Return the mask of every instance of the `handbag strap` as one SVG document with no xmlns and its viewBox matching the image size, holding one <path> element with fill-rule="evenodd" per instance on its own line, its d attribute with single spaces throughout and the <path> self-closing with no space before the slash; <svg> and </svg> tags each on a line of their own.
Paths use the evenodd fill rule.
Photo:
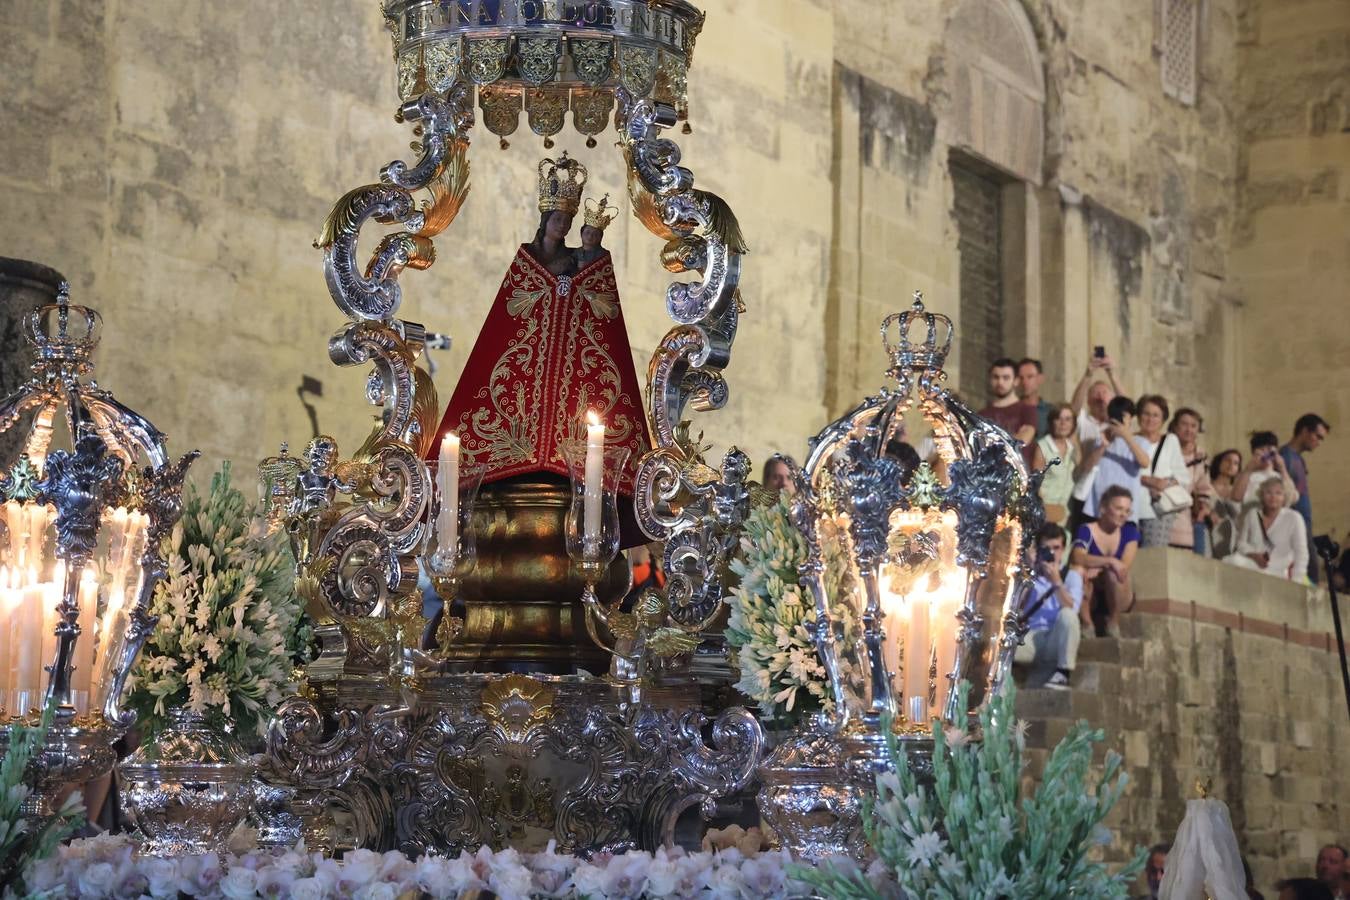
<svg viewBox="0 0 1350 900">
<path fill-rule="evenodd" d="M 1173 436 L 1165 433 L 1160 439 L 1154 454 L 1150 469 L 1150 474 L 1156 477 L 1156 467 L 1158 463 L 1165 444 L 1168 437 Z"/>
</svg>

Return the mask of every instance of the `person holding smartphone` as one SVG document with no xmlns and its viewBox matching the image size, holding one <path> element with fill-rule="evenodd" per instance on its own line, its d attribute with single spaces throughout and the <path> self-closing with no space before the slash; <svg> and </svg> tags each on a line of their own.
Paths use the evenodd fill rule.
<svg viewBox="0 0 1350 900">
<path fill-rule="evenodd" d="M 1062 528 L 1048 521 L 1037 533 L 1037 565 L 1027 606 L 1023 611 L 1029 631 L 1023 643 L 1015 651 L 1014 662 L 1031 665 L 1028 685 L 1060 690 L 1069 689 L 1081 638 L 1081 608 L 1083 597 L 1082 573 L 1074 569 L 1062 574 L 1065 538 Z"/>
<path fill-rule="evenodd" d="M 1258 506 L 1260 486 L 1267 480 L 1278 479 L 1284 484 L 1286 505 L 1293 507 L 1297 502 L 1299 495 L 1294 483 L 1279 452 L 1279 440 L 1277 435 L 1270 431 L 1255 431 L 1250 436 L 1251 455 L 1236 478 L 1230 496 L 1233 501 L 1238 502 L 1243 513 Z"/>
</svg>

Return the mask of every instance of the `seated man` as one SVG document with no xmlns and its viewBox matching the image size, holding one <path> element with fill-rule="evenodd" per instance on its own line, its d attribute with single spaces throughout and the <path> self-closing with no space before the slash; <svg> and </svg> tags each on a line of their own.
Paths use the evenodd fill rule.
<svg viewBox="0 0 1350 900">
<path fill-rule="evenodd" d="M 1075 664 L 1081 633 L 1079 612 L 1083 596 L 1083 582 L 1080 574 L 1074 570 L 1060 576 L 1065 543 L 1063 530 L 1054 523 L 1046 523 L 1037 534 L 1038 561 L 1037 570 L 1024 614 L 1028 616 L 1029 634 L 1015 652 L 1014 662 L 1032 665 L 1028 686 L 1042 686 L 1059 690 L 1068 689 Z"/>
</svg>

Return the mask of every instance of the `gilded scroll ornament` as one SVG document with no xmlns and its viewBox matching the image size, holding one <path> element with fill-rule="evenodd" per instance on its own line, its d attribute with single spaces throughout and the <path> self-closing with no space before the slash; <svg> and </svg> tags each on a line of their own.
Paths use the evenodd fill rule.
<svg viewBox="0 0 1350 900">
<path fill-rule="evenodd" d="M 622 87 L 634 96 L 645 97 L 650 93 L 654 85 L 658 62 L 658 51 L 654 48 L 631 45 L 623 45 L 619 52 L 620 80 Z"/>
<path fill-rule="evenodd" d="M 605 91 L 578 90 L 572 91 L 571 102 L 574 126 L 580 132 L 589 136 L 593 136 L 606 130 L 614 109 L 614 99 L 612 93 Z"/>
<path fill-rule="evenodd" d="M 542 136 L 551 136 L 562 130 L 568 105 L 568 96 L 566 91 L 543 89 L 534 89 L 527 92 L 525 99 L 525 107 L 529 126 L 533 132 Z"/>
<path fill-rule="evenodd" d="M 613 42 L 605 39 L 574 39 L 569 41 L 570 52 L 574 70 L 579 79 L 590 85 L 598 85 L 606 81 L 611 75 L 613 59 Z"/>
<path fill-rule="evenodd" d="M 427 45 L 424 51 L 425 80 L 431 90 L 441 92 L 448 90 L 460 77 L 461 61 L 461 46 L 458 38 L 434 42 Z"/>
<path fill-rule="evenodd" d="M 484 124 L 491 133 L 501 137 L 508 136 L 516 131 L 522 106 L 522 92 L 515 89 L 485 86 L 479 89 L 479 104 L 482 111 Z"/>
<path fill-rule="evenodd" d="M 475 38 L 467 40 L 468 54 L 467 74 L 471 81 L 480 85 L 487 85 L 499 80 L 504 74 L 509 55 L 510 38 Z"/>
<path fill-rule="evenodd" d="M 554 80 L 562 53 L 561 39 L 552 37 L 522 37 L 517 40 L 516 56 L 518 73 L 523 80 L 532 85 L 540 85 Z"/>
<path fill-rule="evenodd" d="M 410 100 L 418 94 L 417 88 L 421 71 L 421 58 L 422 54 L 420 48 L 413 48 L 401 54 L 398 59 L 397 68 L 398 90 L 400 98 L 405 101 Z"/>
</svg>

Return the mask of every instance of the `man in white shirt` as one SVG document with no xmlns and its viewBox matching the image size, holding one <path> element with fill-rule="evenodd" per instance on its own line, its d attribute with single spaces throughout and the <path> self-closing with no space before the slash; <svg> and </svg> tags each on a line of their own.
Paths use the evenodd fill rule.
<svg viewBox="0 0 1350 900">
<path fill-rule="evenodd" d="M 1079 614 L 1083 596 L 1083 584 L 1080 573 L 1073 571 L 1061 576 L 1061 571 L 1065 542 L 1063 530 L 1055 523 L 1046 523 L 1037 534 L 1037 571 L 1022 614 L 1027 617 L 1029 633 L 1015 652 L 1014 662 L 1031 665 L 1029 686 L 1036 686 L 1044 679 L 1043 687 L 1064 691 L 1069 688 L 1081 637 Z"/>
<path fill-rule="evenodd" d="M 1086 459 L 1096 447 L 1104 443 L 1103 429 L 1108 425 L 1107 406 L 1114 397 L 1122 393 L 1114 376 L 1114 364 L 1111 358 L 1103 353 L 1099 356 L 1094 354 L 1072 395 L 1070 404 L 1077 418 L 1080 447 L 1079 461 Z M 1082 521 L 1082 506 L 1090 494 L 1096 473 L 1096 465 L 1085 467 L 1076 476 L 1076 480 L 1070 503 L 1071 521 L 1071 533 Z M 1105 373 L 1106 381 L 1096 380 L 1099 373 Z"/>
</svg>

